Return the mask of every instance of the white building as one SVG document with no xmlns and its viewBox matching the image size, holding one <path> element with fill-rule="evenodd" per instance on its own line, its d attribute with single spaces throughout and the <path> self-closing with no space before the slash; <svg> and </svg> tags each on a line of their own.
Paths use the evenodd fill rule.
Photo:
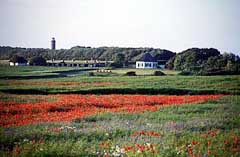
<svg viewBox="0 0 240 157">
<path fill-rule="evenodd" d="M 148 53 L 144 54 L 137 62 L 136 60 L 136 68 L 149 69 L 158 68 L 158 64 L 157 59 L 153 57 L 150 53 Z"/>
</svg>

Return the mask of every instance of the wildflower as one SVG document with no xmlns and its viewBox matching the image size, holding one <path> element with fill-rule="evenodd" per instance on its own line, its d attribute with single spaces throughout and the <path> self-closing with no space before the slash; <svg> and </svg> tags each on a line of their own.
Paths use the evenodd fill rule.
<svg viewBox="0 0 240 157">
<path fill-rule="evenodd" d="M 144 145 L 136 144 L 136 146 L 138 149 L 138 151 L 143 152 L 145 148 L 145 146 Z"/>
<path fill-rule="evenodd" d="M 211 141 L 210 141 L 207 142 L 209 147 L 211 145 Z"/>
<path fill-rule="evenodd" d="M 232 151 L 235 152 L 235 153 L 240 151 L 238 148 L 233 148 Z"/>
<path fill-rule="evenodd" d="M 154 149 L 150 152 L 152 152 L 152 154 L 156 154 L 156 150 Z"/>
<path fill-rule="evenodd" d="M 129 151 L 133 149 L 135 147 L 131 146 L 125 146 L 122 148 L 126 151 Z"/>
<path fill-rule="evenodd" d="M 227 145 L 229 144 L 229 141 L 228 140 L 224 140 L 224 144 Z"/>
<path fill-rule="evenodd" d="M 239 140 L 237 136 L 234 136 L 234 141 L 233 142 L 234 144 L 238 144 L 239 142 Z"/>
<path fill-rule="evenodd" d="M 104 112 L 109 111 L 118 112 L 125 111 L 131 113 L 147 111 L 155 111 L 162 107 L 174 105 L 180 105 L 188 103 L 195 103 L 207 101 L 207 100 L 220 98 L 223 95 L 205 95 L 197 96 L 199 95 L 189 96 L 163 96 L 133 95 L 119 95 L 115 94 L 109 95 L 96 95 L 64 94 L 62 95 L 58 95 L 38 96 L 41 102 L 31 103 L 26 103 L 12 102 L 9 104 L 5 102 L 0 101 L 0 109 L 2 113 L 0 116 L 0 127 L 4 127 L 7 128 L 13 126 L 17 126 L 40 123 L 41 122 L 56 122 L 65 121 L 65 122 L 95 114 L 100 112 Z M 153 132 L 148 132 L 142 131 L 137 134 L 137 136 L 145 136 L 160 137 L 161 134 Z M 76 127 L 65 126 L 67 127 L 61 127 L 57 129 L 49 131 L 59 132 L 64 129 L 71 130 L 75 131 Z M 217 131 L 213 131 L 206 136 L 215 136 L 217 133 Z M 53 99 L 56 101 L 47 102 L 46 99 Z M 102 85 L 101 83 L 97 83 L 98 85 Z M 153 104 L 155 105 L 148 105 Z M 7 117 L 9 118 L 2 118 Z"/>
<path fill-rule="evenodd" d="M 152 146 L 151 143 L 146 143 L 146 147 L 149 148 L 153 147 Z"/>
<path fill-rule="evenodd" d="M 103 147 L 108 148 L 109 146 L 109 141 L 105 141 L 107 142 L 102 142 L 100 143 L 100 147 Z"/>
<path fill-rule="evenodd" d="M 211 150 L 208 150 L 208 154 L 211 155 Z"/>
<path fill-rule="evenodd" d="M 196 145 L 200 143 L 198 142 L 193 140 L 192 143 L 192 145 Z"/>
</svg>

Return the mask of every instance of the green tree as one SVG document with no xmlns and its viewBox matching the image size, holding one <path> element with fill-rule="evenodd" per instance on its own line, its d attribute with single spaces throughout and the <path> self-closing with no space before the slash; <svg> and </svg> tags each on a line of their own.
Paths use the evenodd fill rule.
<svg viewBox="0 0 240 157">
<path fill-rule="evenodd" d="M 227 71 L 236 71 L 237 69 L 237 68 L 231 60 L 228 60 L 225 68 Z"/>
<path fill-rule="evenodd" d="M 10 59 L 9 61 L 15 63 L 27 63 L 27 61 L 24 57 L 16 55 L 13 55 Z"/>
<path fill-rule="evenodd" d="M 29 62 L 30 65 L 41 66 L 45 66 L 47 63 L 45 58 L 44 60 L 44 58 L 40 56 L 41 57 L 32 57 Z"/>
<path fill-rule="evenodd" d="M 126 61 L 125 60 L 125 55 L 121 53 L 120 53 L 116 55 L 114 62 L 114 66 L 117 67 L 123 67 L 124 66 Z"/>
</svg>

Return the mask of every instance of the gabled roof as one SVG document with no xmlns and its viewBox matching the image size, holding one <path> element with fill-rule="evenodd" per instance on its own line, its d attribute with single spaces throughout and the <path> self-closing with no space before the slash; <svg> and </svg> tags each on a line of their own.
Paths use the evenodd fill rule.
<svg viewBox="0 0 240 157">
<path fill-rule="evenodd" d="M 157 59 L 154 57 L 149 53 L 145 53 L 138 61 L 149 62 L 157 62 Z"/>
</svg>

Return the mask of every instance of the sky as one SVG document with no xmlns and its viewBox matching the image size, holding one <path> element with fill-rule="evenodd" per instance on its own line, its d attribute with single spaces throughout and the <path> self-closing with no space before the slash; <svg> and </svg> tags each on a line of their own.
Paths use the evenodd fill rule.
<svg viewBox="0 0 240 157">
<path fill-rule="evenodd" d="M 205 48 L 216 48 L 223 52 L 230 52 L 240 55 L 240 0 L 0 0 L 0 46 L 6 46 L 36 48 L 50 48 L 50 39 L 55 36 L 57 49 L 64 48 L 70 48 L 77 45 L 84 46 L 98 47 L 105 46 L 132 47 L 149 47 L 167 49 L 176 52 L 180 52 L 186 49 L 194 47 Z"/>
</svg>

